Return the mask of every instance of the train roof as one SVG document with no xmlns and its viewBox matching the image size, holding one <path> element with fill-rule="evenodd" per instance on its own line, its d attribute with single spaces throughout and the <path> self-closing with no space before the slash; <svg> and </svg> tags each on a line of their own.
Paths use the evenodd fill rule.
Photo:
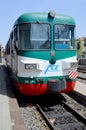
<svg viewBox="0 0 86 130">
<path fill-rule="evenodd" d="M 60 14 L 55 14 L 55 16 L 53 17 L 49 17 L 49 13 L 26 13 L 24 14 L 23 14 L 15 21 L 14 26 L 17 24 L 25 23 L 32 22 L 40 22 L 49 23 L 56 24 L 54 23 L 63 24 L 75 25 L 75 22 L 73 18 L 69 16 Z"/>
</svg>

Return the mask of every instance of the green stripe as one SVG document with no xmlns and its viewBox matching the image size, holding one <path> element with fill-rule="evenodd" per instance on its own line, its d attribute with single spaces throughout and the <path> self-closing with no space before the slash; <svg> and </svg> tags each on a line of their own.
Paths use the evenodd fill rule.
<svg viewBox="0 0 86 130">
<path fill-rule="evenodd" d="M 18 55 L 21 56 L 32 58 L 41 59 L 46 60 L 50 60 L 51 59 L 50 52 L 51 51 L 18 51 Z M 68 51 L 62 50 L 63 51 L 59 50 L 61 51 L 55 51 L 55 56 L 53 57 L 57 60 L 59 60 L 72 57 L 75 56 L 76 56 L 76 50 L 70 50 L 72 51 L 66 50 Z"/>
<path fill-rule="evenodd" d="M 33 83 L 36 84 L 36 79 L 40 80 L 40 82 L 43 78 L 45 84 L 46 83 L 47 83 L 48 80 L 58 79 L 61 80 L 64 78 L 65 80 L 67 77 L 67 81 L 74 81 L 76 79 L 68 79 L 67 76 L 62 77 L 64 76 L 57 76 L 59 77 L 55 76 L 53 77 L 35 77 L 31 79 L 29 78 L 22 77 L 18 77 L 18 82 L 23 83 L 28 83 L 26 84 L 31 83 L 29 84 Z"/>
</svg>

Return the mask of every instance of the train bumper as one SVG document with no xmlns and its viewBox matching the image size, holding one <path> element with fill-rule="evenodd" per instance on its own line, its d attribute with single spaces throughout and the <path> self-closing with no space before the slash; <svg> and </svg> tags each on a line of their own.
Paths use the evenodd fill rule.
<svg viewBox="0 0 86 130">
<path fill-rule="evenodd" d="M 70 92 L 74 90 L 76 84 L 76 80 L 72 80 L 74 81 L 70 81 L 66 82 L 66 88 L 65 89 L 60 91 L 62 93 Z"/>
<path fill-rule="evenodd" d="M 65 79 L 59 80 L 55 79 L 57 80 L 48 80 L 47 85 L 49 93 L 50 92 L 57 92 L 58 90 L 58 92 L 65 89 L 66 87 L 66 80 Z"/>
<path fill-rule="evenodd" d="M 29 84 L 17 83 L 16 86 L 16 88 L 20 94 L 26 95 L 29 96 L 41 95 L 45 95 L 47 93 L 47 89 L 46 84 Z"/>
<path fill-rule="evenodd" d="M 49 80 L 47 84 L 42 83 L 44 84 L 27 84 L 23 83 L 25 84 L 21 83 L 15 83 L 16 88 L 20 94 L 26 95 L 29 96 L 44 95 L 48 93 L 48 92 L 52 92 L 50 93 L 55 92 L 59 92 L 64 93 L 69 92 L 74 90 L 76 82 L 76 80 L 72 81 L 69 81 L 65 82 L 66 81 L 61 82 L 60 86 L 58 81 L 57 83 L 57 80 Z"/>
</svg>

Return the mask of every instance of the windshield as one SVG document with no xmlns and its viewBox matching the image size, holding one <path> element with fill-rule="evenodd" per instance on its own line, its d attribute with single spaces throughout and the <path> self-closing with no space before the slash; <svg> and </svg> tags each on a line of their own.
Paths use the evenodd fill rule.
<svg viewBox="0 0 86 130">
<path fill-rule="evenodd" d="M 20 38 L 19 45 L 19 49 L 24 50 L 29 49 L 33 50 L 31 49 L 38 49 L 36 50 L 41 49 L 45 49 L 43 50 L 48 49 L 50 49 L 50 26 L 49 24 L 37 23 L 31 23 L 29 24 L 25 24 L 19 25 L 19 40 Z"/>
<path fill-rule="evenodd" d="M 75 48 L 74 35 L 74 26 L 66 25 L 60 25 L 56 24 L 55 26 L 54 24 L 54 46 L 56 50 L 61 49 L 74 49 Z"/>
</svg>

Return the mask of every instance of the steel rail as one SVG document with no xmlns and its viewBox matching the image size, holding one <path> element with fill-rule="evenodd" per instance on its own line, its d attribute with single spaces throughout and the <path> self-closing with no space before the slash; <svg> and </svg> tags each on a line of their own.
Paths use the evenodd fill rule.
<svg viewBox="0 0 86 130">
<path fill-rule="evenodd" d="M 81 122 L 85 125 L 86 125 L 86 118 L 84 117 L 72 108 L 65 102 L 63 101 L 62 100 L 61 104 L 64 108 L 77 118 L 77 120 Z M 51 130 L 55 130 L 55 129 L 54 125 L 50 122 L 44 111 L 42 109 L 39 104 L 36 104 L 37 108 L 44 118 L 46 122 L 50 128 Z"/>
<path fill-rule="evenodd" d="M 63 101 L 62 103 L 65 108 L 70 112 L 80 121 L 86 125 L 86 118 L 84 117 L 72 108 L 66 103 Z"/>
<path fill-rule="evenodd" d="M 81 102 L 83 106 L 86 106 L 86 96 L 82 94 L 81 93 L 74 90 L 73 92 L 69 93 L 68 92 L 68 96 L 72 97 L 73 99 L 80 102 L 80 104 Z M 76 100 L 76 98 L 77 98 L 77 99 Z"/>
<path fill-rule="evenodd" d="M 54 127 L 49 120 L 41 108 L 39 104 L 36 104 L 38 110 L 42 115 L 46 122 L 50 128 L 51 130 L 55 130 Z"/>
</svg>

